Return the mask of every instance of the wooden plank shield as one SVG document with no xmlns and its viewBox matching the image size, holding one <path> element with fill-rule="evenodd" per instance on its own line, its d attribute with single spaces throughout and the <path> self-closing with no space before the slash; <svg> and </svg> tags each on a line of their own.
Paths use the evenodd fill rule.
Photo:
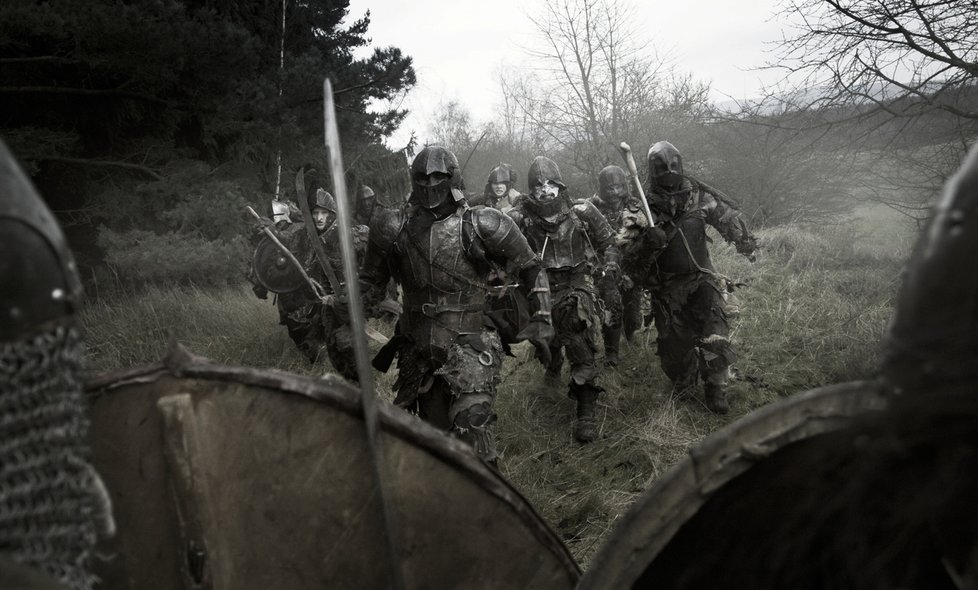
<svg viewBox="0 0 978 590">
<path fill-rule="evenodd" d="M 255 589 L 390 588 L 378 494 L 373 494 L 367 445 L 357 391 L 340 380 L 306 378 L 286 373 L 216 365 L 177 348 L 163 363 L 102 378 L 89 385 L 94 461 L 108 488 L 117 525 L 117 535 L 100 548 L 106 559 L 95 566 L 103 587 L 141 590 L 185 588 Z M 465 446 L 395 407 L 381 407 L 379 416 L 383 474 L 398 561 L 407 588 L 573 588 L 581 572 L 567 550 L 520 494 Z"/>
<path fill-rule="evenodd" d="M 820 521 L 817 510 L 842 497 L 853 472 L 865 467 L 858 462 L 859 442 L 866 439 L 866 431 L 852 429 L 853 424 L 879 415 L 889 405 L 880 385 L 874 382 L 854 382 L 808 391 L 762 408 L 715 433 L 689 451 L 689 456 L 654 484 L 619 521 L 617 527 L 591 563 L 578 588 L 584 590 L 639 588 L 703 589 L 744 588 L 826 588 L 862 586 L 835 586 L 821 576 L 837 574 L 844 565 L 822 563 L 828 539 L 840 530 L 836 521 Z"/>
</svg>

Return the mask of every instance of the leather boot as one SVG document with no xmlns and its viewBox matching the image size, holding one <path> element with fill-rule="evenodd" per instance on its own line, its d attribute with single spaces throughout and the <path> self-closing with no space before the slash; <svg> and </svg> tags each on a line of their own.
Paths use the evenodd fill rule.
<svg viewBox="0 0 978 590">
<path fill-rule="evenodd" d="M 727 414 L 729 410 L 729 404 L 726 398 L 726 394 L 721 385 L 710 383 L 704 384 L 705 402 L 708 409 L 712 412 L 718 414 Z"/>
<path fill-rule="evenodd" d="M 574 437 L 578 442 L 585 443 L 592 442 L 597 438 L 598 432 L 598 423 L 595 414 L 595 401 L 578 401 L 577 406 L 577 416 L 574 427 Z"/>
</svg>

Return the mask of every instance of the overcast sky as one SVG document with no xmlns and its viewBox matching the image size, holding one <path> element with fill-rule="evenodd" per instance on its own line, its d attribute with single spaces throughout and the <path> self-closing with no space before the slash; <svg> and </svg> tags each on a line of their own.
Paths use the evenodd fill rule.
<svg viewBox="0 0 978 590">
<path fill-rule="evenodd" d="M 458 99 L 479 123 L 490 119 L 501 96 L 496 73 L 503 67 L 518 67 L 527 60 L 523 47 L 532 43 L 534 32 L 526 13 L 539 13 L 543 0 L 351 0 L 349 18 L 354 20 L 370 10 L 371 24 L 368 33 L 373 46 L 397 46 L 413 58 L 419 82 L 403 104 L 412 112 L 399 132 L 388 143 L 393 147 L 403 146 L 413 129 L 423 143 L 426 138 L 427 123 L 439 101 Z M 779 0 L 640 0 L 635 2 L 637 26 L 661 54 L 668 55 L 678 70 L 691 73 L 699 80 L 711 82 L 714 99 L 756 97 L 762 84 L 776 82 L 775 74 L 749 70 L 771 60 L 769 42 L 781 39 L 781 25 L 775 17 Z"/>
</svg>

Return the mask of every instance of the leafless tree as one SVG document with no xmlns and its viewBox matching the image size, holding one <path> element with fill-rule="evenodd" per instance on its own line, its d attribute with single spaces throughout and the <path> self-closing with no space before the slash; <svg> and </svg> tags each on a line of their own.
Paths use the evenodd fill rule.
<svg viewBox="0 0 978 590">
<path fill-rule="evenodd" d="M 531 125 L 545 135 L 542 139 L 549 148 L 562 151 L 563 156 L 578 172 L 592 177 L 602 166 L 616 158 L 614 146 L 645 127 L 651 112 L 662 102 L 658 80 L 666 66 L 650 46 L 641 42 L 634 27 L 634 10 L 623 0 L 555 0 L 544 5 L 540 13 L 530 16 L 539 33 L 538 43 L 527 49 L 534 63 L 531 68 L 503 81 L 506 104 L 515 106 Z"/>
<path fill-rule="evenodd" d="M 428 123 L 428 143 L 438 143 L 457 153 L 469 149 L 474 141 L 473 134 L 473 124 L 470 113 L 464 105 L 456 100 L 449 100 L 439 103 Z"/>
<path fill-rule="evenodd" d="M 895 117 L 916 117 L 933 110 L 942 110 L 964 119 L 978 121 L 978 110 L 966 99 L 972 97 L 978 72 L 978 2 L 958 0 L 787 0 L 782 15 L 786 22 L 796 23 L 795 34 L 786 38 L 780 46 L 775 67 L 785 71 L 791 84 L 813 90 L 796 94 L 793 100 L 797 107 L 825 110 L 856 106 L 861 118 L 880 112 Z"/>
<path fill-rule="evenodd" d="M 785 39 L 777 46 L 776 60 L 767 67 L 784 72 L 782 82 L 762 101 L 751 104 L 740 115 L 757 123 L 802 131 L 814 142 L 822 139 L 821 146 L 844 146 L 861 154 L 848 167 L 853 173 L 853 184 L 871 198 L 918 218 L 927 209 L 927 203 L 958 163 L 978 131 L 978 2 L 959 0 L 785 0 L 779 18 L 790 25 Z"/>
</svg>

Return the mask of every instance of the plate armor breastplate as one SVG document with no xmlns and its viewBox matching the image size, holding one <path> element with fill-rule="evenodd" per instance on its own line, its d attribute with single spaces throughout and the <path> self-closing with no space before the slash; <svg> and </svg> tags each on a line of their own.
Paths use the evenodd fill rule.
<svg viewBox="0 0 978 590">
<path fill-rule="evenodd" d="M 426 230 L 409 221 L 398 236 L 396 243 L 398 273 L 401 277 L 404 296 L 404 312 L 401 318 L 401 330 L 414 339 L 415 344 L 437 361 L 443 361 L 448 348 L 459 334 L 478 333 L 483 329 L 483 313 L 486 296 L 486 279 L 463 252 L 461 211 L 433 223 Z"/>
</svg>

